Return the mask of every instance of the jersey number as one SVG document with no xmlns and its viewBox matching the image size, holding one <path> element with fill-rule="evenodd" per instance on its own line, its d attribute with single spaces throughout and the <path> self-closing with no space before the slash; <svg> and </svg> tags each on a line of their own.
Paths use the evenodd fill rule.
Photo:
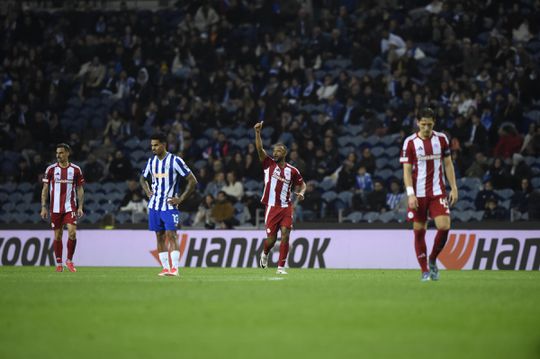
<svg viewBox="0 0 540 359">
<path fill-rule="evenodd" d="M 177 225 L 179 222 L 179 215 L 177 214 L 172 214 L 173 220 L 173 222 Z"/>
</svg>

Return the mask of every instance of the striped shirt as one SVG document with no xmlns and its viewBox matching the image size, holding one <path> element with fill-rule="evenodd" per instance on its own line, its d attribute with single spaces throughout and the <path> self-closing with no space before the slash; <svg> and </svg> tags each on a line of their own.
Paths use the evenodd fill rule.
<svg viewBox="0 0 540 359">
<path fill-rule="evenodd" d="M 288 207 L 291 202 L 291 190 L 293 185 L 300 185 L 303 183 L 303 179 L 298 169 L 287 163 L 281 168 L 279 166 L 272 158 L 267 156 L 262 162 L 264 173 L 264 179 L 265 185 L 263 195 L 261 202 L 266 205 L 280 207 Z"/>
<path fill-rule="evenodd" d="M 173 197 L 178 194 L 180 182 L 178 176 L 185 177 L 191 173 L 190 169 L 180 157 L 167 152 L 164 158 L 160 160 L 157 155 L 150 157 L 142 173 L 145 178 L 152 177 L 152 183 L 151 187 L 153 193 L 148 204 L 148 208 L 163 211 L 174 209 L 174 206 L 167 203 L 167 198 Z"/>
<path fill-rule="evenodd" d="M 391 193 L 387 193 L 386 199 L 386 203 L 388 207 L 392 210 L 393 210 L 398 206 L 404 195 L 404 193 L 395 193 L 389 192 Z"/>
<path fill-rule="evenodd" d="M 446 194 L 445 182 L 443 172 L 443 159 L 450 155 L 450 150 L 448 138 L 445 134 L 439 132 L 433 131 L 431 137 L 424 140 L 419 137 L 417 133 L 406 138 L 404 142 L 400 159 L 401 163 L 413 164 L 413 186 L 415 191 L 416 197 L 432 197 Z"/>
<path fill-rule="evenodd" d="M 82 186 L 85 182 L 81 168 L 73 163 L 69 163 L 67 167 L 63 168 L 58 162 L 47 167 L 43 179 L 43 183 L 47 183 L 49 186 L 50 204 L 50 213 L 66 213 L 78 210 L 77 205 L 76 190 L 78 186 Z"/>
</svg>

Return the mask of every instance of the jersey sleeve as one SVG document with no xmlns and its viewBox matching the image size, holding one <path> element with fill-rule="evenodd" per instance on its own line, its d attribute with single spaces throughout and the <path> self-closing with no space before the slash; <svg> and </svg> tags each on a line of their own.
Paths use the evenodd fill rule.
<svg viewBox="0 0 540 359">
<path fill-rule="evenodd" d="M 147 177 L 151 174 L 151 166 L 152 158 L 149 158 L 144 169 L 142 170 L 141 175 L 146 178 Z"/>
<path fill-rule="evenodd" d="M 79 168 L 76 173 L 76 177 L 75 182 L 77 186 L 81 186 L 85 184 L 85 180 L 83 174 L 82 169 Z"/>
<path fill-rule="evenodd" d="M 412 141 L 408 139 L 404 142 L 404 144 L 402 148 L 400 159 L 400 163 L 406 164 L 412 164 L 413 162 L 414 156 L 414 152 L 413 141 Z"/>
<path fill-rule="evenodd" d="M 48 167 L 45 172 L 44 176 L 42 180 L 43 183 L 47 183 L 48 185 L 52 179 L 52 173 L 53 175 L 52 167 Z"/>
<path fill-rule="evenodd" d="M 263 169 L 266 169 L 270 167 L 274 162 L 274 160 L 270 157 L 267 155 L 262 162 L 262 165 Z"/>
<path fill-rule="evenodd" d="M 441 152 L 443 156 L 443 157 L 447 157 L 451 155 L 450 143 L 449 142 L 448 137 L 444 134 L 442 134 L 441 139 Z"/>
<path fill-rule="evenodd" d="M 295 169 L 294 174 L 293 182 L 295 186 L 301 185 L 304 181 L 302 176 L 300 172 L 297 169 L 296 171 Z"/>
<path fill-rule="evenodd" d="M 191 173 L 191 171 L 187 165 L 185 163 L 182 158 L 178 157 L 175 157 L 174 162 L 174 170 L 178 173 L 183 177 L 185 177 Z"/>
</svg>

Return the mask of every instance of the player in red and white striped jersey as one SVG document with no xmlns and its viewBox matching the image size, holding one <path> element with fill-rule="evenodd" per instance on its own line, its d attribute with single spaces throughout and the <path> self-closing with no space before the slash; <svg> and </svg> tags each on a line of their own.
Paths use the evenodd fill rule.
<svg viewBox="0 0 540 359">
<path fill-rule="evenodd" d="M 289 247 L 289 236 L 293 221 L 293 206 L 291 202 L 291 191 L 293 186 L 300 186 L 300 191 L 295 193 L 300 201 L 304 199 L 304 194 L 306 189 L 306 185 L 299 171 L 293 166 L 285 162 L 287 151 L 286 145 L 279 143 L 273 146 L 273 157 L 268 156 L 262 145 L 261 132 L 262 126 L 262 122 L 254 125 L 256 142 L 255 143 L 259 158 L 263 164 L 265 186 L 261 202 L 266 205 L 265 216 L 265 223 L 267 238 L 264 242 L 264 249 L 260 261 L 260 266 L 266 269 L 268 261 L 268 254 L 274 245 L 277 239 L 277 232 L 281 229 L 281 240 L 277 274 L 287 274 L 284 268 L 288 253 Z"/>
<path fill-rule="evenodd" d="M 450 228 L 450 212 L 449 207 L 455 204 L 458 199 L 458 192 L 453 164 L 450 153 L 449 142 L 445 134 L 434 131 L 435 115 L 432 109 L 426 108 L 421 113 L 417 123 L 419 128 L 418 132 L 406 138 L 404 142 L 400 159 L 404 169 L 404 182 L 407 190 L 409 211 L 407 215 L 409 220 L 413 222 L 413 226 L 415 238 L 415 249 L 422 272 L 422 281 L 439 280 L 439 274 L 436 259 L 445 246 Z M 428 266 L 425 236 L 427 226 L 428 212 L 430 217 L 434 219 L 437 230 L 433 248 L 429 258 L 429 269 Z M 450 205 L 448 203 L 443 172 L 444 166 L 444 173 L 450 184 L 451 190 L 449 195 Z"/>
<path fill-rule="evenodd" d="M 63 272 L 62 259 L 62 252 L 63 248 L 62 237 L 64 225 L 67 225 L 68 231 L 68 240 L 67 245 L 68 249 L 66 265 L 70 272 L 77 272 L 72 260 L 75 251 L 76 243 L 76 234 L 77 218 L 83 217 L 84 193 L 83 185 L 85 181 L 80 167 L 68 161 L 71 150 L 69 145 L 62 143 L 57 145 L 56 150 L 57 163 L 51 165 L 46 169 L 43 181 L 43 186 L 41 198 L 41 217 L 46 220 L 50 211 L 51 225 L 54 231 L 55 240 L 53 245 L 56 259 L 56 272 Z M 50 198 L 49 212 L 47 209 L 47 202 L 49 196 Z"/>
</svg>

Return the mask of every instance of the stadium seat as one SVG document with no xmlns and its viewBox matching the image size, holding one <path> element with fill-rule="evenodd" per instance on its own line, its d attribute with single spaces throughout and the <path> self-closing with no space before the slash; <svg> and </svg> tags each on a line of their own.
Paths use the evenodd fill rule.
<svg viewBox="0 0 540 359">
<path fill-rule="evenodd" d="M 343 220 L 344 222 L 348 222 L 357 223 L 361 221 L 363 216 L 364 215 L 360 212 L 356 211 L 347 215 Z"/>
<path fill-rule="evenodd" d="M 134 150 L 138 148 L 140 143 L 139 139 L 135 136 L 130 138 L 123 143 L 124 147 L 129 150 Z"/>
<path fill-rule="evenodd" d="M 327 191 L 323 193 L 321 197 L 326 203 L 330 203 L 334 201 L 338 196 L 336 192 L 334 191 Z"/>
<path fill-rule="evenodd" d="M 22 182 L 24 183 L 19 183 L 17 186 L 17 191 L 22 192 L 26 192 L 33 191 L 33 185 L 27 182 Z"/>
<path fill-rule="evenodd" d="M 382 156 L 376 159 L 376 168 L 381 169 L 382 169 L 388 166 L 389 162 L 389 159 L 386 157 L 382 157 Z"/>
<path fill-rule="evenodd" d="M 325 178 L 324 180 L 319 183 L 319 187 L 324 191 L 329 191 L 335 187 L 335 182 L 331 179 L 329 178 Z"/>
<path fill-rule="evenodd" d="M 367 223 L 372 223 L 378 220 L 381 215 L 381 213 L 377 212 L 368 212 L 363 216 L 363 220 L 369 222 Z"/>
<path fill-rule="evenodd" d="M 337 140 L 339 147 L 344 147 L 348 145 L 352 144 L 352 136 L 339 136 Z"/>
<path fill-rule="evenodd" d="M 535 189 L 539 189 L 540 187 L 540 177 L 536 177 L 531 180 L 532 187 Z"/>
<path fill-rule="evenodd" d="M 357 135 L 361 133 L 363 129 L 363 126 L 361 125 L 348 125 L 346 128 L 347 133 L 348 133 L 356 137 L 358 137 Z"/>
<path fill-rule="evenodd" d="M 396 214 L 396 212 L 392 211 L 388 211 L 381 214 L 380 215 L 378 219 L 379 220 L 384 223 L 392 222 L 393 221 L 397 221 Z"/>
<path fill-rule="evenodd" d="M 505 200 L 509 199 L 513 196 L 514 192 L 512 189 L 499 189 L 501 190 L 497 190 L 493 191 L 502 199 Z"/>
<path fill-rule="evenodd" d="M 349 208 L 350 207 L 352 203 L 352 199 L 353 195 L 354 195 L 352 191 L 343 191 L 338 193 L 337 198 L 338 198 L 346 204 L 347 208 Z"/>
<path fill-rule="evenodd" d="M 459 200 L 455 205 L 454 208 L 459 211 L 463 211 L 471 209 L 474 209 L 474 202 L 469 201 L 465 199 L 461 199 L 463 200 Z"/>
<path fill-rule="evenodd" d="M 375 177 L 379 177 L 384 181 L 386 181 L 392 177 L 393 177 L 394 173 L 394 171 L 390 169 L 382 169 L 384 170 L 376 171 L 374 172 Z"/>
<path fill-rule="evenodd" d="M 386 155 L 387 155 L 391 158 L 396 158 L 398 157 L 400 152 L 400 148 L 397 146 L 393 146 L 388 148 L 385 150 Z"/>
<path fill-rule="evenodd" d="M 349 153 L 354 153 L 356 152 L 356 148 L 352 146 L 347 146 L 345 147 L 340 147 L 338 148 L 338 152 L 343 158 L 347 157 Z"/>
</svg>

